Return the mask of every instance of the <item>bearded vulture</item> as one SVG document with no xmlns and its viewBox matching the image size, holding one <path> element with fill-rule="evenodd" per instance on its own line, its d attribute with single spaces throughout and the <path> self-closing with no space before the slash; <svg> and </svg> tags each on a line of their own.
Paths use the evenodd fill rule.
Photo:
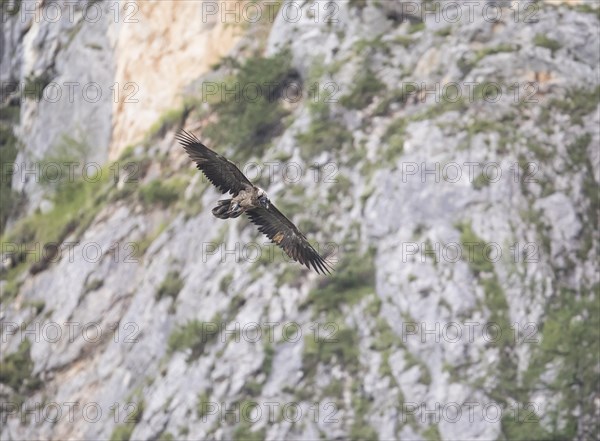
<svg viewBox="0 0 600 441">
<path fill-rule="evenodd" d="M 252 184 L 236 165 L 224 157 L 205 146 L 192 134 L 183 130 L 175 136 L 192 160 L 214 186 L 223 193 L 229 193 L 234 197 L 230 199 L 219 200 L 216 207 L 212 211 L 213 215 L 220 219 L 237 218 L 244 212 L 257 227 L 259 231 L 284 250 L 289 257 L 309 268 L 313 268 L 317 273 L 330 274 L 331 266 L 310 244 L 302 232 L 272 204 L 264 190 Z"/>
</svg>

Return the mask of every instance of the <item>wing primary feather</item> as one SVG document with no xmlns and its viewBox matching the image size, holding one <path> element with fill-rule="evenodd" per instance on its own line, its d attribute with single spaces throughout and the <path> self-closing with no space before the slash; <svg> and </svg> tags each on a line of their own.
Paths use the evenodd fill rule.
<svg viewBox="0 0 600 441">
<path fill-rule="evenodd" d="M 252 184 L 236 165 L 221 155 L 208 148 L 192 133 L 182 130 L 174 136 L 181 144 L 188 155 L 196 164 L 197 168 L 206 176 L 209 181 L 223 193 L 231 193 L 233 196 L 243 189 L 252 187 Z"/>
<path fill-rule="evenodd" d="M 305 237 L 292 222 L 288 219 L 271 203 L 268 209 L 260 207 L 247 211 L 246 213 L 252 222 L 258 227 L 258 231 L 264 234 L 274 243 L 284 250 L 289 257 L 298 262 L 309 270 L 313 270 L 320 274 L 331 274 L 330 266 L 324 259 L 312 246 Z"/>
</svg>

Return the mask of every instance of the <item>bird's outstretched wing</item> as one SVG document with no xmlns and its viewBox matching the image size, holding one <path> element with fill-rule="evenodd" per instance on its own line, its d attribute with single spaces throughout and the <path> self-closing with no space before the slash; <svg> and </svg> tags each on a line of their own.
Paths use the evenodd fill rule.
<svg viewBox="0 0 600 441">
<path fill-rule="evenodd" d="M 183 130 L 175 136 L 190 157 L 197 164 L 197 168 L 202 171 L 212 184 L 216 186 L 222 193 L 230 192 L 233 196 L 241 190 L 251 188 L 252 184 L 236 165 L 221 155 L 215 152 L 204 145 L 192 134 Z"/>
<path fill-rule="evenodd" d="M 319 273 L 330 273 L 331 267 L 327 261 L 321 257 L 295 225 L 288 219 L 271 203 L 268 208 L 259 207 L 246 211 L 246 213 L 252 222 L 258 226 L 258 230 L 264 234 L 274 243 L 283 249 L 289 257 L 299 262 L 309 268 L 313 268 Z"/>
</svg>

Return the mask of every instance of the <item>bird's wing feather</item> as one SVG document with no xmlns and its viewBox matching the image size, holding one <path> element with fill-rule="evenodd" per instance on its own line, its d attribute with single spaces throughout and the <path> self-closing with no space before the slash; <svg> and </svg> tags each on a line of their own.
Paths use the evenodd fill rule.
<svg viewBox="0 0 600 441">
<path fill-rule="evenodd" d="M 271 203 L 268 209 L 261 207 L 255 208 L 246 212 L 251 221 L 258 226 L 259 231 L 264 234 L 274 243 L 284 250 L 289 257 L 299 262 L 309 268 L 313 267 L 318 273 L 330 273 L 331 267 L 327 261 L 321 257 L 295 225 L 288 219 Z"/>
<path fill-rule="evenodd" d="M 196 164 L 198 169 L 202 171 L 212 184 L 216 186 L 222 193 L 230 193 L 235 196 L 240 190 L 251 188 L 252 184 L 236 165 L 221 155 L 215 152 L 204 145 L 191 133 L 182 130 L 176 137 L 190 157 Z"/>
</svg>

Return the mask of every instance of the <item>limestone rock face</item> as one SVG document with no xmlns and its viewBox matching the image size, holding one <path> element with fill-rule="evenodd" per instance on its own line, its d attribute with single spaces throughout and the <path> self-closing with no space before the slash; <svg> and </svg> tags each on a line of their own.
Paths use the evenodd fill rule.
<svg viewBox="0 0 600 441">
<path fill-rule="evenodd" d="M 112 93 L 110 89 L 113 84 L 115 64 L 113 48 L 108 39 L 111 28 L 110 8 L 97 5 L 93 13 L 80 4 L 67 7 L 65 2 L 44 3 L 37 1 L 14 2 L 21 8 L 12 15 L 3 14 L 3 56 L 11 59 L 2 60 L 2 79 L 12 86 L 14 99 L 20 101 L 20 124 L 17 130 L 22 146 L 17 161 L 21 170 L 55 154 L 61 154 L 65 144 L 72 140 L 79 146 L 70 158 L 102 163 L 106 161 L 112 134 Z M 19 192 L 24 191 L 30 198 L 29 210 L 36 209 L 42 199 L 39 172 L 33 176 L 15 173 L 12 185 Z"/>
<path fill-rule="evenodd" d="M 271 439 L 473 439 L 592 439 L 598 430 L 598 250 L 598 184 L 600 173 L 598 10 L 585 2 L 521 2 L 517 21 L 513 2 L 492 1 L 454 5 L 474 17 L 451 22 L 449 6 L 407 1 L 284 2 L 272 4 L 276 19 L 269 21 L 267 5 L 258 1 L 264 18 L 250 21 L 256 2 L 228 2 L 231 20 L 223 18 L 220 1 L 77 2 L 69 16 L 68 2 L 58 2 L 61 17 L 53 21 L 51 2 L 3 2 L 0 81 L 20 85 L 3 90 L 0 129 L 15 132 L 16 164 L 74 161 L 102 166 L 98 180 L 76 175 L 71 185 L 43 183 L 35 173 L 12 175 L 11 192 L 26 199 L 21 210 L 15 209 L 2 238 L 0 332 L 1 439 Z M 173 136 L 183 126 L 238 163 L 264 189 L 272 201 L 336 262 L 333 276 L 320 276 L 286 260 L 245 218 L 222 222 L 209 211 L 222 196 L 194 168 Z M 243 99 L 229 107 L 202 95 L 203 85 L 261 83 L 264 78 L 302 87 L 298 99 Z M 103 93 L 92 101 L 93 82 Z M 68 99 L 69 82 L 75 82 L 73 100 Z M 492 10 L 501 11 L 502 19 L 490 20 Z M 20 118 L 4 119 L 15 107 Z"/>
<path fill-rule="evenodd" d="M 14 14 L 3 13 L 1 78 L 4 93 L 12 84 L 16 89 L 13 96 L 21 101 L 19 136 L 24 146 L 17 159 L 18 165 L 65 156 L 65 144 L 74 143 L 79 147 L 68 152 L 72 157 L 99 164 L 116 159 L 125 147 L 141 140 L 166 110 L 182 105 L 184 87 L 204 73 L 233 47 L 240 36 L 239 27 L 240 19 L 230 16 L 230 22 L 223 22 L 220 9 L 200 2 L 70 2 L 66 1 L 48 2 L 26 0 L 15 3 L 21 6 Z M 26 192 L 30 198 L 29 210 L 36 209 L 44 196 L 35 179 L 16 175 L 12 185 L 16 190 Z M 231 11 L 241 13 L 241 8 L 230 5 Z"/>
<path fill-rule="evenodd" d="M 166 2 L 136 2 L 135 8 L 128 4 L 123 4 L 120 9 L 122 19 L 118 22 L 113 44 L 115 61 L 114 80 L 122 89 L 118 100 L 114 101 L 112 110 L 114 115 L 110 158 L 115 160 L 125 147 L 140 140 L 165 111 L 180 105 L 185 97 L 182 89 L 193 80 L 205 73 L 224 56 L 230 52 L 240 37 L 240 31 L 237 25 L 242 19 L 234 15 L 241 14 L 241 3 L 236 0 L 225 7 L 221 2 L 188 2 L 184 1 Z M 223 15 L 227 11 L 232 11 L 233 15 Z M 228 21 L 221 20 L 225 16 Z"/>
</svg>

